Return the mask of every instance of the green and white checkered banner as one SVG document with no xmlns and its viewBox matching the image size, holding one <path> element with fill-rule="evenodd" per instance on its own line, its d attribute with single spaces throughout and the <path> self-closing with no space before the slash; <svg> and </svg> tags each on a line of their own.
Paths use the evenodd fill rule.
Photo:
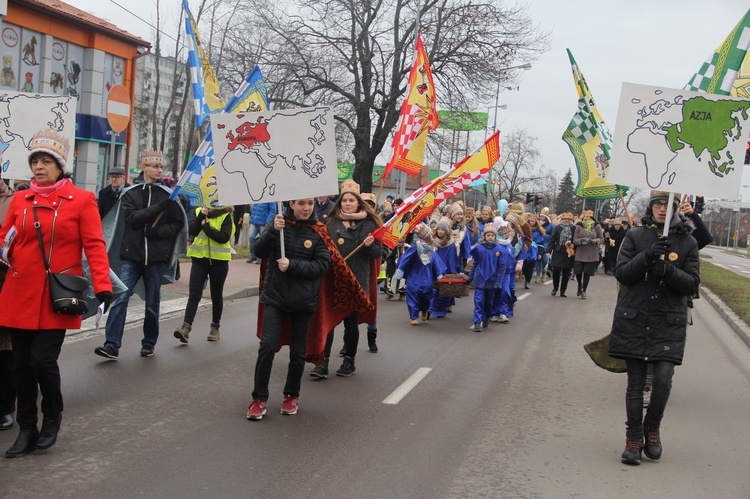
<svg viewBox="0 0 750 499">
<path fill-rule="evenodd" d="M 588 142 L 598 135 L 597 125 L 591 113 L 588 109 L 584 98 L 579 100 L 579 107 L 578 111 L 574 116 L 569 125 L 568 129 L 572 134 L 578 143 L 582 145 Z"/>
<path fill-rule="evenodd" d="M 686 85 L 683 90 L 699 91 L 722 95 L 729 95 L 743 61 L 750 46 L 750 9 L 714 53 L 707 59 Z"/>
</svg>

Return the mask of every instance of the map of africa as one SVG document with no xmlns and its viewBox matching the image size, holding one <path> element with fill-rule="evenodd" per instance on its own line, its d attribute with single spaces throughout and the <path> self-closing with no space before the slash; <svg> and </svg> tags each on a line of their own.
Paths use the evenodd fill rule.
<svg viewBox="0 0 750 499">
<path fill-rule="evenodd" d="M 613 155 L 607 180 L 616 184 L 694 194 L 717 196 L 729 196 L 740 180 L 736 172 L 743 165 L 745 149 L 750 131 L 750 101 L 723 96 L 629 84 L 624 84 L 616 123 Z"/>
<path fill-rule="evenodd" d="M 231 115 L 221 114 L 212 116 L 211 120 L 220 202 L 224 204 L 239 204 L 287 200 L 333 193 L 337 190 L 337 168 L 333 116 L 331 109 L 327 107 L 316 107 Z"/>
<path fill-rule="evenodd" d="M 35 132 L 41 129 L 49 128 L 61 133 L 73 144 L 75 131 L 75 119 L 76 101 L 75 97 L 4 91 L 0 94 L 0 150 L 2 154 L 2 160 L 0 164 L 2 171 L 2 177 L 8 179 L 29 179 L 28 157 L 30 140 Z"/>
</svg>

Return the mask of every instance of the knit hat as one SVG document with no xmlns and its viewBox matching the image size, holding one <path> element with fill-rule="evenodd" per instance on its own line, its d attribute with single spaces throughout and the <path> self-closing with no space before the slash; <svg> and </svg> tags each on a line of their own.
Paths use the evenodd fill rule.
<svg viewBox="0 0 750 499">
<path fill-rule="evenodd" d="M 660 191 L 652 190 L 650 193 L 649 206 L 650 208 L 655 201 L 662 201 L 667 202 L 669 198 L 670 193 L 665 191 Z M 673 202 L 675 209 L 679 206 L 682 195 L 678 193 L 675 193 Z"/>
<path fill-rule="evenodd" d="M 163 163 L 163 156 L 162 152 L 154 150 L 147 150 L 142 153 L 141 161 L 141 165 L 149 164 L 153 164 L 162 165 Z"/>
<path fill-rule="evenodd" d="M 453 203 L 446 211 L 446 216 L 452 221 L 455 215 L 464 213 L 463 209 L 461 205 L 457 203 Z"/>
<path fill-rule="evenodd" d="M 426 239 L 430 236 L 431 231 L 429 226 L 423 223 L 418 223 L 413 230 L 413 232 L 421 239 Z"/>
<path fill-rule="evenodd" d="M 345 194 L 343 193 L 350 192 L 360 196 L 360 188 L 359 184 L 354 181 L 349 179 L 343 182 L 340 187 L 340 194 Z"/>
<path fill-rule="evenodd" d="M 31 166 L 31 157 L 38 153 L 45 153 L 54 158 L 57 163 L 59 168 L 65 173 L 67 165 L 67 158 L 70 146 L 69 140 L 59 134 L 53 130 L 49 129 L 45 129 L 37 132 L 33 135 L 30 142 L 28 159 Z"/>
<path fill-rule="evenodd" d="M 436 231 L 438 228 L 442 228 L 447 232 L 445 233 L 450 233 L 451 231 L 452 222 L 449 218 L 445 217 L 443 217 L 438 220 L 436 227 Z"/>
<path fill-rule="evenodd" d="M 497 234 L 497 227 L 492 223 L 488 223 L 484 225 L 483 231 L 483 235 L 488 233 L 492 233 Z"/>
</svg>

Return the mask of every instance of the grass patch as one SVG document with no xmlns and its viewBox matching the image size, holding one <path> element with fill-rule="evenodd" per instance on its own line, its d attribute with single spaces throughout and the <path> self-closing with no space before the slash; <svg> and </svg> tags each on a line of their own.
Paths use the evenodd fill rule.
<svg viewBox="0 0 750 499">
<path fill-rule="evenodd" d="M 701 267 L 700 271 L 702 284 L 718 295 L 721 300 L 744 321 L 750 324 L 750 279 L 729 271 L 705 261 L 701 261 Z"/>
</svg>

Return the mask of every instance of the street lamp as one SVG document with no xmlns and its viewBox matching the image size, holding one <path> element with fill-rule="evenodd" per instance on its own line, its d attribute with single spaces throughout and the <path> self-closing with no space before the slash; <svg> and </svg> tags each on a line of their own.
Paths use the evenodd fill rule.
<svg viewBox="0 0 750 499">
<path fill-rule="evenodd" d="M 499 95 L 501 83 L 498 78 L 496 93 L 495 110 L 493 126 L 493 132 L 497 130 L 497 110 L 499 106 L 504 109 L 508 106 L 503 107 L 499 105 Z M 514 69 L 519 69 L 528 70 L 532 68 L 532 66 L 529 62 L 521 65 L 513 66 L 503 69 L 503 73 Z"/>
</svg>

